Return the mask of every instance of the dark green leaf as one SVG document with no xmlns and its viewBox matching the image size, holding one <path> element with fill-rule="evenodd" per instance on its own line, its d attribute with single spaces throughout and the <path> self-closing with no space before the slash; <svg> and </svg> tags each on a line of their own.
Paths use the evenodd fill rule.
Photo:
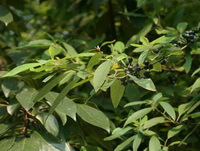
<svg viewBox="0 0 200 151">
<path fill-rule="evenodd" d="M 4 22 L 6 26 L 11 22 L 13 21 L 13 17 L 11 13 L 8 11 L 10 10 L 8 10 L 4 7 L 1 5 L 0 6 L 0 21 Z"/>
</svg>

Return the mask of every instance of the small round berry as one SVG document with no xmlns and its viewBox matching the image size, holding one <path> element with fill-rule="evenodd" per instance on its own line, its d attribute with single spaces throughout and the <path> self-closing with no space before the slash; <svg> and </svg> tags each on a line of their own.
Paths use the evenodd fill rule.
<svg viewBox="0 0 200 151">
<path fill-rule="evenodd" d="M 159 49 L 153 49 L 153 52 L 157 54 L 159 51 Z"/>
<path fill-rule="evenodd" d="M 131 63 L 132 63 L 133 59 L 132 57 L 128 57 L 128 62 Z"/>
<path fill-rule="evenodd" d="M 144 64 L 148 66 L 149 64 L 150 63 L 146 60 L 145 59 Z"/>
<path fill-rule="evenodd" d="M 190 36 L 189 34 L 185 33 L 184 34 L 183 32 L 182 37 L 187 38 L 191 37 Z"/>
<path fill-rule="evenodd" d="M 128 68 L 129 71 L 132 71 L 133 69 L 133 67 L 129 65 Z"/>
<path fill-rule="evenodd" d="M 148 67 L 148 69 L 151 69 L 149 70 L 153 69 L 153 65 L 151 63 Z"/>
<path fill-rule="evenodd" d="M 133 83 L 134 82 L 133 79 L 129 78 L 128 81 L 129 83 Z"/>
<path fill-rule="evenodd" d="M 162 59 L 160 63 L 163 65 L 166 64 L 167 60 L 168 59 L 163 59 L 163 61 Z"/>
<path fill-rule="evenodd" d="M 142 68 L 144 69 L 148 69 L 149 68 L 148 65 L 146 65 Z"/>
<path fill-rule="evenodd" d="M 189 38 L 192 39 L 194 39 L 194 35 L 192 34 L 190 34 Z"/>
</svg>

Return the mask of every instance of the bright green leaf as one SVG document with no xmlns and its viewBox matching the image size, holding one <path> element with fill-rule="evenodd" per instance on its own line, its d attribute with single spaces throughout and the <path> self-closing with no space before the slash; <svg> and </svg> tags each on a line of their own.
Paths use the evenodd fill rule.
<svg viewBox="0 0 200 151">
<path fill-rule="evenodd" d="M 200 88 L 200 78 L 198 78 L 194 83 L 192 86 L 191 92 L 195 91 L 196 89 Z"/>
<path fill-rule="evenodd" d="M 167 138 L 169 139 L 173 137 L 179 133 L 180 131 L 184 129 L 184 126 L 183 125 L 179 125 L 173 128 L 168 131 Z"/>
<path fill-rule="evenodd" d="M 124 125 L 125 126 L 133 122 L 133 121 L 143 117 L 145 115 L 149 113 L 152 109 L 153 108 L 146 108 L 139 110 L 135 112 L 130 116 L 129 116 Z"/>
<path fill-rule="evenodd" d="M 139 66 L 140 65 L 143 64 L 143 63 L 146 58 L 149 51 L 148 49 L 144 51 L 140 54 L 138 61 Z"/>
<path fill-rule="evenodd" d="M 121 151 L 125 149 L 135 138 L 137 136 L 133 136 L 127 139 L 116 147 L 114 150 L 115 151 Z"/>
<path fill-rule="evenodd" d="M 27 64 L 21 65 L 16 67 L 16 68 L 13 69 L 5 75 L 2 77 L 6 77 L 13 76 L 19 73 L 34 67 L 42 65 L 41 63 L 29 63 Z"/>
<path fill-rule="evenodd" d="M 156 91 L 156 90 L 155 86 L 153 82 L 150 78 L 146 79 L 141 78 L 143 79 L 138 79 L 137 77 L 130 75 L 128 76 L 137 84 L 141 87 L 143 87 L 145 89 L 152 91 Z"/>
</svg>

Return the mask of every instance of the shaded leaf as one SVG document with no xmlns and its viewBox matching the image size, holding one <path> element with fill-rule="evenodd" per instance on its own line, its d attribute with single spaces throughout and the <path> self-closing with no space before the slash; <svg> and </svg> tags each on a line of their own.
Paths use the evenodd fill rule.
<svg viewBox="0 0 200 151">
<path fill-rule="evenodd" d="M 133 136 L 127 139 L 122 143 L 117 146 L 114 151 L 121 151 L 127 147 L 135 138 L 137 136 Z"/>
<path fill-rule="evenodd" d="M 111 61 L 109 60 L 105 62 L 104 62 L 100 65 L 99 65 L 94 74 L 93 83 L 94 88 L 96 92 L 98 91 L 106 79 L 106 77 L 108 74 L 110 70 L 111 66 Z"/>
<path fill-rule="evenodd" d="M 110 125 L 109 120 L 104 114 L 104 113 L 94 108 L 84 104 L 77 104 L 77 113 L 82 119 L 88 123 L 92 124 L 93 125 L 101 128 L 104 129 L 109 132 L 110 130 Z"/>
<path fill-rule="evenodd" d="M 58 135 L 59 131 L 59 125 L 56 118 L 55 119 L 54 115 L 50 114 L 52 115 L 48 115 L 48 113 L 44 113 L 44 112 L 39 114 L 35 117 L 39 120 L 41 120 L 39 121 L 43 124 L 47 131 L 56 137 Z"/>
<path fill-rule="evenodd" d="M 0 6 L 0 21 L 4 22 L 6 26 L 11 22 L 13 21 L 13 17 L 11 13 L 10 13 L 8 9 L 7 9 L 1 5 Z"/>
<path fill-rule="evenodd" d="M 126 87 L 122 85 L 120 80 L 115 80 L 117 81 L 113 81 L 115 82 L 111 85 L 110 90 L 111 99 L 114 107 L 116 108 L 120 102 L 121 99 L 124 93 L 125 88 Z"/>
<path fill-rule="evenodd" d="M 198 78 L 194 83 L 192 86 L 191 92 L 195 91 L 196 89 L 200 88 L 200 78 Z"/>
<path fill-rule="evenodd" d="M 23 106 L 26 111 L 27 111 L 31 108 L 32 108 L 34 104 L 33 100 L 37 94 L 37 91 L 35 89 L 31 88 L 27 89 L 26 89 L 22 91 L 16 95 L 16 98 L 21 105 Z"/>
<path fill-rule="evenodd" d="M 182 33 L 186 30 L 188 23 L 186 22 L 182 22 L 178 24 L 177 27 L 176 27 L 179 32 Z"/>
<path fill-rule="evenodd" d="M 50 109 L 49 114 L 52 114 L 53 113 L 55 109 L 59 104 L 65 97 L 72 88 L 73 90 L 73 86 L 78 82 L 80 78 L 76 77 L 64 88 L 56 98 L 52 105 Z"/>
</svg>

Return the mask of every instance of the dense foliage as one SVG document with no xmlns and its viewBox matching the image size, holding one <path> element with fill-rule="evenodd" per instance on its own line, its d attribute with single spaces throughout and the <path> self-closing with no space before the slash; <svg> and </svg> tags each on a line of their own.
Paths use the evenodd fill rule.
<svg viewBox="0 0 200 151">
<path fill-rule="evenodd" d="M 0 151 L 73 151 L 77 150 L 86 151 L 119 151 L 124 150 L 143 151 L 175 151 L 179 150 L 186 151 L 198 151 L 200 138 L 200 76 L 200 33 L 199 14 L 200 0 L 194 0 L 94 0 L 8 0 L 0 0 L 0 7 L 0 58 Z"/>
</svg>

